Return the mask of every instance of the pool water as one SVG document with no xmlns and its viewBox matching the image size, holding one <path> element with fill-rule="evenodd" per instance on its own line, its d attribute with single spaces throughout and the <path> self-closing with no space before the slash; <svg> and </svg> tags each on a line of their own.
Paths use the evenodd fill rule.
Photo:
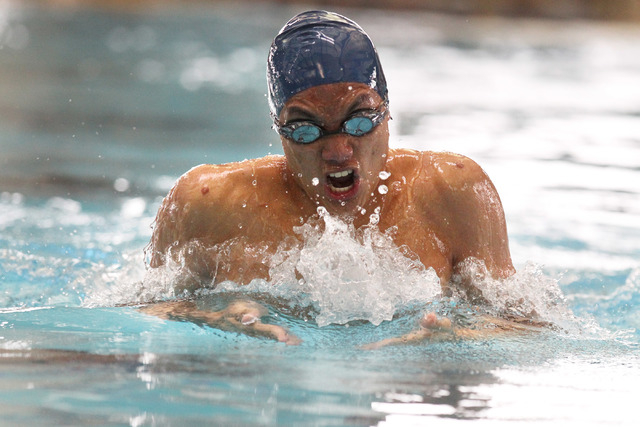
<svg viewBox="0 0 640 427">
<path fill-rule="evenodd" d="M 376 41 L 390 87 L 392 146 L 459 152 L 479 162 L 494 181 L 505 208 L 516 275 L 507 289 L 494 287 L 496 305 L 522 296 L 558 328 L 539 333 L 475 341 L 424 343 L 365 352 L 360 346 L 412 330 L 425 309 L 463 313 L 463 303 L 436 298 L 428 303 L 410 299 L 429 295 L 429 271 L 405 273 L 406 261 L 393 248 L 368 246 L 334 222 L 334 234 L 309 234 L 308 253 L 323 258 L 332 248 L 356 256 L 339 271 L 350 273 L 364 261 L 374 262 L 370 283 L 352 280 L 366 296 L 381 289 L 406 297 L 398 307 L 370 301 L 366 314 L 350 304 L 341 282 L 305 257 L 309 273 L 338 297 L 309 294 L 317 313 L 303 315 L 272 304 L 267 321 L 286 326 L 304 341 L 295 347 L 182 322 L 171 322 L 148 316 L 125 304 L 175 296 L 166 275 L 152 278 L 145 272 L 143 253 L 159 203 L 179 175 L 197 164 L 225 162 L 282 152 L 268 117 L 264 63 L 271 38 L 298 8 L 281 4 L 157 6 L 145 11 L 38 6 L 3 1 L 0 5 L 0 413 L 0 425 L 239 425 L 397 426 L 474 423 L 490 425 L 636 425 L 638 416 L 635 406 L 640 373 L 640 44 L 638 27 L 588 22 L 545 22 L 455 18 L 429 14 L 346 10 Z M 253 283 L 249 292 L 293 292 L 283 270 L 281 284 Z M 216 292 L 201 296 L 200 305 L 226 297 Z"/>
</svg>

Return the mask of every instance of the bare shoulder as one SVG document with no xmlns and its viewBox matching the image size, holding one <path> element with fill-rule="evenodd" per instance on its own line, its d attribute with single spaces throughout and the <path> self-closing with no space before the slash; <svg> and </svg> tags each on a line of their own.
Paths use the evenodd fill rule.
<svg viewBox="0 0 640 427">
<path fill-rule="evenodd" d="M 443 209 L 442 213 L 452 220 L 457 219 L 461 222 L 468 224 L 470 220 L 476 221 L 478 216 L 503 217 L 502 207 L 497 191 L 489 177 L 481 167 L 473 160 L 465 156 L 453 153 L 439 152 L 423 152 L 421 176 L 422 188 L 429 186 L 425 196 L 432 202 L 436 199 Z"/>
<path fill-rule="evenodd" d="M 465 156 L 453 153 L 429 152 L 422 152 L 421 168 L 414 186 L 414 198 L 422 208 L 426 215 L 434 221 L 447 239 L 452 249 L 452 264 L 455 268 L 457 264 L 470 257 L 484 261 L 489 271 L 495 276 L 506 277 L 514 272 L 509 253 L 505 217 L 500 198 L 494 185 L 483 169 L 473 160 Z"/>
<path fill-rule="evenodd" d="M 466 193 L 476 191 L 482 186 L 490 185 L 491 181 L 481 167 L 473 160 L 465 156 L 453 153 L 443 152 L 419 151 L 407 149 L 395 149 L 390 151 L 388 166 L 391 173 L 403 178 L 411 188 L 412 198 L 418 202 L 423 201 L 429 204 L 436 202 L 446 202 L 446 200 L 460 196 L 466 197 Z"/>
<path fill-rule="evenodd" d="M 425 152 L 423 160 L 423 166 L 429 175 L 443 184 L 452 192 L 468 190 L 474 184 L 486 182 L 489 178 L 482 168 L 473 160 L 465 156 L 458 154 L 446 152 Z"/>
<path fill-rule="evenodd" d="M 165 204 L 170 203 L 183 208 L 187 207 L 195 212 L 199 209 L 208 209 L 215 207 L 216 212 L 224 213 L 225 208 L 232 208 L 248 202 L 255 193 L 254 188 L 258 182 L 271 181 L 280 174 L 281 168 L 282 156 L 269 156 L 265 157 L 238 162 L 215 165 L 206 164 L 195 167 L 180 177 L 165 200 Z"/>
<path fill-rule="evenodd" d="M 396 173 L 401 172 L 408 180 L 410 176 L 418 180 L 416 185 L 423 181 L 435 181 L 445 184 L 453 189 L 463 187 L 471 182 L 481 181 L 488 178 L 482 168 L 473 160 L 465 156 L 453 153 L 443 152 L 420 151 L 409 149 L 394 149 L 390 151 L 389 165 Z"/>
<path fill-rule="evenodd" d="M 269 156 L 261 158 L 217 165 L 201 165 L 193 168 L 180 177 L 162 203 L 156 217 L 151 243 L 152 254 L 163 254 L 169 246 L 183 244 L 192 239 L 204 239 L 213 243 L 221 242 L 233 237 L 236 230 L 233 226 L 247 210 L 241 208 L 254 202 L 259 195 L 255 190 L 257 182 L 272 181 L 278 182 L 273 178 L 281 174 L 283 159 L 279 156 Z"/>
</svg>

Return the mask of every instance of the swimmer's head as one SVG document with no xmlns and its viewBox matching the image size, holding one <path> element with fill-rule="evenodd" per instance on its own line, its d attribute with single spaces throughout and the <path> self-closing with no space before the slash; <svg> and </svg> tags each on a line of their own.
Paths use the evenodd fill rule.
<svg viewBox="0 0 640 427">
<path fill-rule="evenodd" d="M 370 38 L 359 25 L 345 17 L 335 13 L 323 11 L 308 11 L 293 17 L 281 30 L 272 43 L 268 59 L 267 76 L 271 114 L 277 118 L 287 100 L 296 94 L 309 88 L 326 84 L 354 82 L 366 84 L 377 92 L 383 100 L 388 101 L 386 80 L 375 48 Z"/>
</svg>

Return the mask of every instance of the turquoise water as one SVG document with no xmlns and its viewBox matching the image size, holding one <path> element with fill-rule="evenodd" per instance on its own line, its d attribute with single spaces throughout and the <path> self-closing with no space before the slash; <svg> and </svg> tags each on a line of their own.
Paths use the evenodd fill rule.
<svg viewBox="0 0 640 427">
<path fill-rule="evenodd" d="M 0 3 L 0 397 L 0 425 L 266 425 L 383 426 L 477 424 L 636 425 L 635 397 L 640 376 L 640 100 L 640 31 L 633 28 L 589 23 L 470 20 L 431 15 L 348 11 L 376 40 L 389 82 L 392 113 L 392 145 L 459 152 L 477 160 L 493 179 L 505 207 L 514 261 L 518 270 L 506 298 L 526 296 L 544 316 L 562 327 L 539 334 L 482 341 L 433 343 L 363 352 L 358 346 L 412 330 L 424 309 L 450 310 L 449 301 L 437 300 L 429 307 L 407 301 L 390 321 L 367 321 L 350 306 L 332 306 L 333 300 L 314 300 L 328 308 L 315 318 L 293 314 L 283 306 L 270 306 L 269 322 L 286 326 L 303 339 L 303 345 L 291 347 L 181 322 L 167 322 L 118 305 L 173 295 L 166 277 L 145 277 L 142 250 L 150 237 L 150 225 L 162 197 L 181 173 L 203 162 L 218 163 L 282 152 L 270 126 L 265 95 L 264 62 L 271 37 L 298 9 L 279 6 L 155 8 L 144 14 L 86 9 L 51 9 Z M 376 280 L 399 292 L 413 292 L 414 275 L 398 281 L 400 272 L 388 265 L 375 271 Z M 373 252 L 342 235 L 322 237 L 375 260 L 394 261 L 394 251 Z M 351 321 L 319 327 L 317 323 L 337 313 Z M 389 307 L 372 305 L 369 310 L 387 313 Z M 323 257 L 328 249 L 318 246 L 311 252 Z M 209 305 L 216 295 L 202 297 L 200 303 Z M 253 291 L 265 290 L 265 283 L 255 283 Z M 506 303 L 498 291 L 494 303 Z"/>
</svg>

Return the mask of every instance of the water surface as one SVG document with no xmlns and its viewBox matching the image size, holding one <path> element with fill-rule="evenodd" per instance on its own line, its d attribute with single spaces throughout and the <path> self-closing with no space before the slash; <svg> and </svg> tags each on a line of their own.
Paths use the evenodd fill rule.
<svg viewBox="0 0 640 427">
<path fill-rule="evenodd" d="M 483 424 L 630 425 L 637 420 L 633 399 L 639 379 L 640 289 L 640 84 L 640 32 L 633 27 L 582 22 L 542 22 L 463 19 L 415 13 L 348 11 L 376 41 L 389 83 L 392 114 L 392 146 L 459 152 L 483 165 L 500 193 L 506 213 L 514 262 L 519 271 L 515 288 L 535 301 L 547 291 L 559 307 L 547 314 L 563 321 L 564 330 L 484 341 L 431 343 L 366 352 L 358 346 L 413 329 L 421 313 L 420 308 L 400 310 L 394 320 L 322 326 L 271 307 L 270 321 L 286 326 L 305 340 L 300 347 L 291 347 L 186 323 L 162 321 L 115 303 L 171 295 L 168 287 L 145 286 L 142 254 L 158 204 L 178 176 L 199 163 L 219 163 L 281 152 L 276 135 L 269 127 L 264 64 L 270 39 L 298 8 L 271 5 L 155 8 L 146 13 L 44 7 L 3 2 L 0 6 L 0 313 L 0 412 L 5 425 L 319 425 L 407 425 L 454 424 L 471 420 Z M 393 269 L 379 272 L 395 277 Z"/>
</svg>

